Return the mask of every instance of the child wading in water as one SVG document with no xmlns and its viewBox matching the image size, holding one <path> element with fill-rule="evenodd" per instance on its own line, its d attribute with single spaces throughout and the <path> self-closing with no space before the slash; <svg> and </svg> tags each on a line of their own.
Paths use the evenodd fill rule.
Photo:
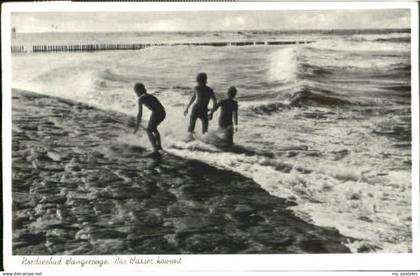
<svg viewBox="0 0 420 276">
<path fill-rule="evenodd" d="M 161 103 L 156 97 L 152 95 L 147 93 L 145 86 L 141 83 L 136 83 L 134 87 L 134 91 L 138 97 L 138 112 L 136 126 L 134 132 L 135 133 L 138 131 L 142 117 L 142 106 L 145 105 L 152 113 L 149 120 L 146 130 L 149 139 L 152 145 L 153 149 L 152 155 L 159 155 L 159 150 L 163 150 L 161 144 L 161 138 L 157 128 L 160 123 L 165 119 L 166 115 L 165 109 Z"/>
<path fill-rule="evenodd" d="M 213 101 L 213 109 L 215 108 L 217 101 L 214 93 L 212 89 L 206 85 L 207 83 L 207 75 L 204 73 L 199 73 L 196 78 L 198 85 L 194 89 L 194 93 L 184 112 L 185 117 L 188 113 L 188 108 L 195 102 L 191 112 L 190 118 L 190 122 L 189 126 L 188 131 L 192 136 L 193 131 L 194 132 L 196 120 L 199 118 L 202 123 L 202 134 L 206 133 L 208 130 L 208 123 L 209 119 L 208 112 L 208 106 L 210 99 Z"/>
<path fill-rule="evenodd" d="M 228 98 L 226 99 L 220 100 L 218 104 L 213 109 L 210 114 L 210 119 L 214 113 L 220 106 L 221 112 L 219 118 L 219 128 L 226 131 L 227 139 L 229 144 L 233 146 L 233 120 L 235 124 L 235 131 L 238 132 L 238 103 L 234 99 L 237 93 L 236 88 L 232 86 L 228 89 L 227 94 Z"/>
</svg>

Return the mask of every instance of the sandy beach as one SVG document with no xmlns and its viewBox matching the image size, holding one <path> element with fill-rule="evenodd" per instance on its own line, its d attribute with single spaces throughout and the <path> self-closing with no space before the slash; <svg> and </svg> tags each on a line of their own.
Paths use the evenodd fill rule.
<svg viewBox="0 0 420 276">
<path fill-rule="evenodd" d="M 12 117 L 12 131 L 13 177 L 12 181 L 13 213 L 13 255 L 38 255 L 61 254 L 77 255 L 92 254 L 158 254 L 305 253 L 346 253 L 351 251 L 343 244 L 354 240 L 341 235 L 334 229 L 315 226 L 295 216 L 288 208 L 295 203 L 271 195 L 252 180 L 232 171 L 222 170 L 196 160 L 183 159 L 167 153 L 160 159 L 147 158 L 148 144 L 143 147 L 124 143 L 121 138 L 133 132 L 132 123 L 134 119 L 125 114 L 97 109 L 85 104 L 24 91 L 13 90 Z"/>
</svg>

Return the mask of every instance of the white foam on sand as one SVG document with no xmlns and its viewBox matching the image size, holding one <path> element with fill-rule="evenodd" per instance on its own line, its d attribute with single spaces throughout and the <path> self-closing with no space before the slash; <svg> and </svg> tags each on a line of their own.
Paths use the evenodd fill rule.
<svg viewBox="0 0 420 276">
<path fill-rule="evenodd" d="M 370 175 L 364 175 L 363 171 L 369 171 L 371 167 L 366 167 L 339 165 L 333 162 L 323 165 L 318 165 L 311 174 L 302 174 L 302 168 L 298 162 L 289 160 L 287 158 L 274 160 L 258 156 L 246 156 L 246 154 L 234 154 L 226 152 L 214 152 L 201 142 L 197 141 L 190 143 L 176 142 L 176 148 L 167 149 L 172 153 L 180 156 L 204 161 L 220 168 L 232 170 L 252 179 L 258 183 L 271 194 L 283 198 L 287 198 L 299 204 L 291 208 L 295 214 L 305 220 L 321 226 L 335 227 L 344 235 L 363 240 L 352 246 L 355 252 L 364 246 L 374 251 L 393 252 L 408 252 L 411 248 L 411 215 L 409 202 L 411 195 L 409 172 L 393 172 L 386 176 L 378 176 L 379 172 L 370 170 Z M 309 167 L 304 167 L 308 170 L 315 168 Z"/>
</svg>

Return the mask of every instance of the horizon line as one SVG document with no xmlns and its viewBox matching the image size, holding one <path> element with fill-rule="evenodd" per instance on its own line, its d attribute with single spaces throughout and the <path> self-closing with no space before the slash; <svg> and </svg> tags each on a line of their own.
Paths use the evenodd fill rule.
<svg viewBox="0 0 420 276">
<path fill-rule="evenodd" d="M 183 33 L 206 32 L 228 32 L 251 31 L 261 31 L 259 32 L 266 31 L 334 31 L 341 30 L 339 31 L 346 30 L 411 30 L 411 27 L 384 27 L 382 28 L 331 28 L 309 29 L 243 29 L 221 30 L 182 30 L 150 31 L 146 30 L 140 31 L 133 30 L 119 31 L 46 31 L 36 32 L 38 31 L 32 32 L 15 32 L 15 34 L 35 34 L 56 33 L 126 33 L 130 32 L 137 33 Z M 12 27 L 11 29 L 15 28 L 16 27 Z"/>
</svg>

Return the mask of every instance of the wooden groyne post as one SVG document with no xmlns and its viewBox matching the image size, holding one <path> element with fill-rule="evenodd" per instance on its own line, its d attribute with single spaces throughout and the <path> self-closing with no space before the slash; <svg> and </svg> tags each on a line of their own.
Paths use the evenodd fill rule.
<svg viewBox="0 0 420 276">
<path fill-rule="evenodd" d="M 114 50 L 136 50 L 145 48 L 148 44 L 74 44 L 70 45 L 36 45 L 32 46 L 32 52 L 78 52 L 82 51 L 87 52 L 95 51 Z"/>
<path fill-rule="evenodd" d="M 23 46 L 12 46 L 11 51 L 13 53 L 22 53 L 31 52 L 35 53 L 46 52 L 90 52 L 95 51 L 118 50 L 139 50 L 148 47 L 171 46 L 199 46 L 222 47 L 231 47 L 254 46 L 286 45 L 295 44 L 305 44 L 314 42 L 312 41 L 236 41 L 234 42 L 202 42 L 180 43 L 166 43 L 142 44 L 138 43 L 124 44 L 86 44 L 56 45 L 33 45 L 31 51 L 29 51 Z"/>
<path fill-rule="evenodd" d="M 11 47 L 11 53 L 25 53 L 27 52 L 24 46 L 22 45 L 14 45 L 12 46 Z"/>
</svg>

